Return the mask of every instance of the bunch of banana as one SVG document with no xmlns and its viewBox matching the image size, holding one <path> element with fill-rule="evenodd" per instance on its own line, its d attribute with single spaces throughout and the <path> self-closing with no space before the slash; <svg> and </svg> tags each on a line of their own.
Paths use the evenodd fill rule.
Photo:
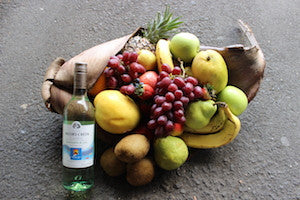
<svg viewBox="0 0 300 200">
<path fill-rule="evenodd" d="M 240 130 L 241 124 L 239 118 L 234 115 L 230 110 L 226 103 L 220 102 L 218 108 L 218 112 L 210 121 L 208 125 L 198 130 L 192 130 L 186 127 L 184 133 L 180 136 L 185 142 L 189 147 L 196 148 L 205 148 L 203 149 L 212 148 L 216 148 L 227 144 L 231 142 L 238 134 Z"/>
</svg>

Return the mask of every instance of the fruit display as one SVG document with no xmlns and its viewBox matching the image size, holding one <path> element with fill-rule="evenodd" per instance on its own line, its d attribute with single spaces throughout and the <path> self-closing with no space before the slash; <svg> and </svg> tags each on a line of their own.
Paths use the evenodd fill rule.
<svg viewBox="0 0 300 200">
<path fill-rule="evenodd" d="M 113 177 L 124 175 L 129 185 L 138 186 L 150 183 L 155 178 L 155 171 L 159 168 L 165 170 L 174 170 L 179 168 L 188 160 L 190 148 L 207 149 L 220 147 L 231 143 L 237 136 L 241 128 L 241 122 L 238 117 L 245 111 L 249 103 L 255 97 L 262 79 L 265 66 L 264 56 L 250 28 L 240 20 L 241 28 L 252 46 L 232 45 L 224 48 L 200 46 L 200 40 L 194 33 L 174 31 L 182 24 L 166 7 L 164 14 L 159 14 L 145 29 L 141 28 L 130 34 L 114 40 L 93 47 L 66 61 L 62 58 L 58 58 L 48 67 L 42 88 L 42 94 L 46 107 L 50 110 L 61 114 L 64 107 L 71 97 L 73 75 L 73 66 L 76 61 L 86 62 L 88 66 L 87 88 L 89 88 L 88 95 L 95 108 L 97 138 L 110 146 L 100 156 L 98 161 L 106 174 Z"/>
</svg>

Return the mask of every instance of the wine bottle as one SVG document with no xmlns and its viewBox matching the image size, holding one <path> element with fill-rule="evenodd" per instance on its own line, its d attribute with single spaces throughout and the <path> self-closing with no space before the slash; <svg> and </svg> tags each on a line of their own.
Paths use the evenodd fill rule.
<svg viewBox="0 0 300 200">
<path fill-rule="evenodd" d="M 65 189 L 73 191 L 84 191 L 93 187 L 94 183 L 94 157 L 95 135 L 95 129 L 94 108 L 87 96 L 86 77 L 87 79 L 87 64 L 83 63 L 75 63 L 73 95 L 71 99 L 64 108 L 63 118 L 63 133 L 62 140 L 63 145 L 62 152 L 63 174 L 63 185 Z"/>
</svg>

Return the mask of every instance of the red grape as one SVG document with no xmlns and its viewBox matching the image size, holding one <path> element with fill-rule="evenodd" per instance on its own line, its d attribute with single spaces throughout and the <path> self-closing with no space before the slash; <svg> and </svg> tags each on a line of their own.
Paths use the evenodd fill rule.
<svg viewBox="0 0 300 200">
<path fill-rule="evenodd" d="M 189 98 L 184 96 L 180 98 L 180 101 L 184 104 L 182 105 L 187 106 L 189 102 Z"/>
<path fill-rule="evenodd" d="M 133 71 L 129 71 L 129 74 L 132 79 L 134 79 L 138 78 L 138 73 Z"/>
<path fill-rule="evenodd" d="M 131 84 L 129 85 L 128 85 L 126 90 L 126 94 L 131 95 L 134 93 L 135 89 L 135 87 Z"/>
<path fill-rule="evenodd" d="M 130 71 L 134 72 L 138 72 L 139 64 L 135 62 L 131 62 L 133 63 L 130 63 L 129 68 L 130 66 Z"/>
<path fill-rule="evenodd" d="M 162 88 L 160 88 L 157 92 L 157 94 L 162 95 L 164 95 L 166 93 L 166 89 Z"/>
<path fill-rule="evenodd" d="M 186 84 L 183 88 L 183 91 L 186 92 L 184 93 L 188 95 L 190 93 L 194 90 L 194 87 L 192 83 L 189 82 L 187 83 Z"/>
<path fill-rule="evenodd" d="M 120 92 L 123 94 L 126 94 L 127 86 L 128 85 L 125 85 L 120 88 Z"/>
<path fill-rule="evenodd" d="M 120 64 L 119 60 L 115 59 L 110 59 L 108 63 L 108 66 L 114 69 L 118 68 L 120 65 Z"/>
<path fill-rule="evenodd" d="M 183 92 L 180 90 L 176 90 L 174 93 L 176 101 L 177 100 L 178 100 L 183 96 Z"/>
<path fill-rule="evenodd" d="M 132 82 L 132 79 L 130 75 L 128 74 L 123 74 L 122 73 L 121 78 L 125 83 L 129 83 Z"/>
<path fill-rule="evenodd" d="M 192 92 L 188 94 L 189 101 L 193 101 L 195 98 L 195 94 Z"/>
<path fill-rule="evenodd" d="M 124 51 L 123 54 L 123 60 L 122 58 L 123 62 L 127 62 L 130 55 L 131 54 L 127 51 Z"/>
<path fill-rule="evenodd" d="M 165 126 L 165 130 L 168 132 L 169 132 L 173 131 L 174 127 L 174 123 L 172 121 L 168 120 Z"/>
<path fill-rule="evenodd" d="M 173 104 L 174 109 L 177 110 L 181 109 L 183 106 L 183 102 L 179 101 L 175 101 Z"/>
<path fill-rule="evenodd" d="M 133 53 L 130 53 L 128 60 L 131 62 L 136 62 L 138 57 L 138 54 L 135 52 L 131 52 Z"/>
<path fill-rule="evenodd" d="M 195 78 L 190 76 L 186 78 L 185 81 L 190 83 L 194 85 L 195 87 L 198 83 L 198 80 Z"/>
<path fill-rule="evenodd" d="M 195 98 L 202 98 L 203 96 L 202 88 L 200 86 L 196 86 L 196 88 L 195 86 L 193 92 L 195 96 Z"/>
<path fill-rule="evenodd" d="M 176 84 L 172 83 L 168 86 L 168 91 L 173 92 L 175 92 L 178 88 L 178 86 Z"/>
<path fill-rule="evenodd" d="M 167 117 L 164 115 L 162 115 L 158 117 L 157 122 L 158 124 L 162 126 L 166 125 L 167 121 Z"/>
<path fill-rule="evenodd" d="M 175 69 L 172 70 L 172 74 L 175 75 L 180 75 L 181 73 L 181 68 L 177 66 L 173 68 Z"/>
<path fill-rule="evenodd" d="M 114 70 L 111 68 L 106 68 L 104 71 L 104 73 L 106 77 L 110 77 L 114 75 Z"/>
<path fill-rule="evenodd" d="M 178 119 L 182 117 L 183 115 L 184 117 L 184 111 L 180 109 L 175 111 L 174 110 L 174 115 L 176 119 Z"/>
<path fill-rule="evenodd" d="M 147 123 L 147 127 L 150 129 L 155 129 L 157 127 L 156 120 L 152 119 Z"/>
<path fill-rule="evenodd" d="M 159 95 L 155 95 L 153 98 L 154 100 L 159 97 Z M 157 89 L 156 88 L 155 93 L 157 93 Z"/>
<path fill-rule="evenodd" d="M 177 120 L 178 123 L 183 124 L 185 123 L 186 119 L 183 115 L 182 117 Z"/>
<path fill-rule="evenodd" d="M 162 107 L 157 107 L 153 112 L 153 117 L 156 118 L 163 114 L 163 112 Z"/>
<path fill-rule="evenodd" d="M 112 76 L 108 78 L 108 83 L 107 81 L 108 87 L 113 89 L 117 87 L 118 82 L 116 78 Z"/>
<path fill-rule="evenodd" d="M 143 65 L 139 64 L 137 66 L 137 72 L 142 74 L 146 72 L 146 70 Z"/>
<path fill-rule="evenodd" d="M 173 93 L 169 92 L 168 91 L 165 95 L 166 101 L 169 102 L 173 102 L 175 99 L 175 95 Z"/>
<path fill-rule="evenodd" d="M 173 80 L 174 83 L 180 88 L 184 87 L 185 86 L 185 82 L 183 78 L 181 77 L 175 77 Z"/>
<path fill-rule="evenodd" d="M 168 72 L 166 73 L 170 74 L 172 70 L 170 66 L 167 64 L 162 64 L 162 65 L 161 67 L 162 71 Z"/>
<path fill-rule="evenodd" d="M 162 96 L 160 96 L 155 99 L 155 103 L 158 105 L 160 105 L 167 100 L 166 99 L 166 98 Z"/>
<path fill-rule="evenodd" d="M 161 72 L 160 73 L 158 77 L 158 81 L 159 81 L 166 77 L 169 77 L 169 74 L 167 72 L 163 71 Z"/>
<path fill-rule="evenodd" d="M 118 54 L 117 57 L 122 60 L 123 60 L 123 55 L 122 54 Z"/>
<path fill-rule="evenodd" d="M 119 73 L 120 74 L 124 74 L 126 71 L 125 67 L 123 65 L 119 65 L 117 68 L 117 70 Z"/>
<path fill-rule="evenodd" d="M 153 104 L 151 107 L 151 112 L 153 112 L 157 106 L 157 104 Z"/>
<path fill-rule="evenodd" d="M 120 92 L 124 94 L 131 95 L 134 93 L 135 89 L 136 88 L 132 85 L 124 85 L 120 88 Z"/>
<path fill-rule="evenodd" d="M 167 102 L 163 102 L 161 106 L 163 110 L 164 111 L 168 111 L 172 109 L 172 103 Z"/>
<path fill-rule="evenodd" d="M 160 87 L 164 88 L 168 88 L 169 84 L 170 85 L 172 81 L 169 77 L 165 77 L 158 83 L 160 83 Z"/>
</svg>

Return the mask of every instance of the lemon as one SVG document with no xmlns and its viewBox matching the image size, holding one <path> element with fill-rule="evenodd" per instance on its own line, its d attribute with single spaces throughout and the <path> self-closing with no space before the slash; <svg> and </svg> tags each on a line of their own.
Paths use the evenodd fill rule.
<svg viewBox="0 0 300 200">
<path fill-rule="evenodd" d="M 146 70 L 154 70 L 156 65 L 156 58 L 155 54 L 148 50 L 143 49 L 139 51 L 138 54 L 137 62 L 145 67 Z"/>
<path fill-rule="evenodd" d="M 187 146 L 183 140 L 177 137 L 171 136 L 167 136 L 167 137 L 155 139 L 157 140 L 154 143 L 154 157 L 157 164 L 162 168 L 166 170 L 172 170 L 177 168 L 181 166 L 186 160 L 188 156 L 188 150 Z"/>
<path fill-rule="evenodd" d="M 135 103 L 129 96 L 123 95 L 120 91 L 116 90 L 104 90 L 97 95 L 94 100 L 95 112 L 95 117 L 96 121 L 101 128 L 108 132 L 116 134 L 121 134 L 131 130 L 135 128 L 139 121 L 140 117 L 140 113 L 138 107 Z"/>
</svg>

